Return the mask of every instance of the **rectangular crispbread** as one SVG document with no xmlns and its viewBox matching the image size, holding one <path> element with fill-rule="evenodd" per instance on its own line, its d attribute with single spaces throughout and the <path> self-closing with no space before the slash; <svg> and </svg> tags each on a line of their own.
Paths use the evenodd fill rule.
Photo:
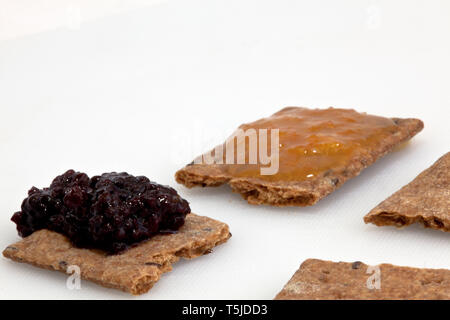
<svg viewBox="0 0 450 320">
<path fill-rule="evenodd" d="M 426 227 L 449 232 L 450 230 L 450 153 L 447 153 L 438 160 L 429 168 L 424 171 L 420 174 L 411 182 L 382 202 L 364 217 L 365 223 L 372 223 L 378 226 L 392 225 L 398 227 L 407 226 L 414 223 L 420 223 Z"/>
<path fill-rule="evenodd" d="M 275 298 L 277 300 L 332 300 L 336 299 L 347 300 L 393 300 L 414 299 L 425 300 L 450 299 L 450 270 L 442 269 L 425 269 L 395 266 L 390 264 L 383 264 L 371 267 L 359 261 L 351 263 L 326 261 L 313 259 L 307 259 Z"/>
<path fill-rule="evenodd" d="M 172 264 L 182 258 L 191 259 L 211 252 L 212 248 L 228 240 L 231 235 L 227 225 L 207 217 L 190 214 L 186 218 L 185 224 L 176 234 L 158 235 L 127 250 L 121 254 L 109 255 L 101 251 L 74 247 L 72 243 L 63 235 L 49 230 L 39 230 L 20 241 L 7 247 L 3 252 L 4 256 L 18 262 L 27 263 L 38 267 L 65 272 L 70 265 L 79 266 L 82 279 L 92 281 L 106 287 L 119 289 L 137 295 L 147 292 L 159 279 L 162 274 L 172 270 Z"/>
<path fill-rule="evenodd" d="M 395 127 L 393 132 L 388 134 L 386 138 L 380 139 L 376 145 L 355 156 L 343 166 L 339 164 L 319 176 L 310 179 L 298 181 L 287 181 L 281 180 L 271 181 L 257 177 L 244 177 L 234 176 L 226 172 L 221 164 L 202 164 L 192 163 L 179 170 L 175 175 L 176 181 L 190 188 L 195 187 L 213 187 L 228 183 L 234 192 L 238 193 L 251 204 L 266 204 L 276 206 L 311 206 L 341 186 L 348 180 L 360 174 L 361 171 L 391 151 L 397 146 L 413 137 L 423 128 L 423 122 L 418 119 L 408 119 L 392 118 Z M 273 116 L 280 114 L 295 109 L 292 107 L 281 110 Z"/>
</svg>

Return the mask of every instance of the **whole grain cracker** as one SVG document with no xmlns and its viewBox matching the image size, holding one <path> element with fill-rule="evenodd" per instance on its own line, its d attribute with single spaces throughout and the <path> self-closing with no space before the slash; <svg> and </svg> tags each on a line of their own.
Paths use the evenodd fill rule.
<svg viewBox="0 0 450 320">
<path fill-rule="evenodd" d="M 392 225 L 398 227 L 407 226 L 414 223 L 420 223 L 426 227 L 449 232 L 450 230 L 450 152 L 449 152 L 436 161 L 432 166 L 421 173 L 411 182 L 382 202 L 367 214 L 364 218 L 365 223 L 372 223 L 378 226 Z"/>
<path fill-rule="evenodd" d="M 42 268 L 66 272 L 68 266 L 75 265 L 79 267 L 83 279 L 95 282 L 103 286 L 122 290 L 135 295 L 146 293 L 160 278 L 163 273 L 171 271 L 172 265 L 181 258 L 191 259 L 211 252 L 212 248 L 227 241 L 231 235 L 226 224 L 209 218 L 196 215 L 191 213 L 186 218 L 184 226 L 179 229 L 177 233 L 165 235 L 158 235 L 127 250 L 121 254 L 110 255 L 98 250 L 84 249 L 75 247 L 64 235 L 48 230 L 39 230 L 20 241 L 7 247 L 3 252 L 4 256 L 18 262 L 26 263 Z"/>
<path fill-rule="evenodd" d="M 279 300 L 393 300 L 427 300 L 450 299 L 450 270 L 442 269 L 425 269 L 395 266 L 390 264 L 383 264 L 371 267 L 359 261 L 351 263 L 326 261 L 314 259 L 307 259 L 300 267 L 282 290 L 274 299 Z"/>
<path fill-rule="evenodd" d="M 391 118 L 397 126 L 397 131 L 382 141 L 373 149 L 352 159 L 344 168 L 336 168 L 320 176 L 311 179 L 300 181 L 268 181 L 257 178 L 249 178 L 235 177 L 224 172 L 219 164 L 190 164 L 179 170 L 175 175 L 176 181 L 189 188 L 196 187 L 213 187 L 228 183 L 234 192 L 238 193 L 252 205 L 266 204 L 276 206 L 308 206 L 313 205 L 342 185 L 348 180 L 360 174 L 361 171 L 391 151 L 397 146 L 411 138 L 423 129 L 423 121 L 416 119 L 409 119 Z M 276 113 L 281 113 L 284 109 Z"/>
</svg>

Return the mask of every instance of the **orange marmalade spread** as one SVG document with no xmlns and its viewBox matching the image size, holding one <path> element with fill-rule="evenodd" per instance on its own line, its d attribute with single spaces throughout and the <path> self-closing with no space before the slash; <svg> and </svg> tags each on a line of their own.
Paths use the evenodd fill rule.
<svg viewBox="0 0 450 320">
<path fill-rule="evenodd" d="M 311 109 L 295 107 L 288 107 L 276 113 L 270 117 L 240 126 L 241 130 L 254 129 L 258 132 L 262 132 L 258 129 L 267 129 L 268 142 L 267 155 L 271 154 L 270 131 L 274 129 L 279 129 L 279 165 L 277 173 L 270 175 L 261 175 L 260 168 L 269 166 L 259 161 L 255 164 L 249 164 L 249 138 L 245 144 L 246 160 L 245 164 L 225 164 L 221 166 L 223 171 L 235 177 L 255 177 L 269 181 L 298 181 L 315 178 L 323 175 L 330 170 L 345 170 L 351 161 L 367 154 L 385 139 L 397 131 L 397 126 L 392 119 L 360 113 L 353 110 L 332 108 L 324 109 Z"/>
</svg>

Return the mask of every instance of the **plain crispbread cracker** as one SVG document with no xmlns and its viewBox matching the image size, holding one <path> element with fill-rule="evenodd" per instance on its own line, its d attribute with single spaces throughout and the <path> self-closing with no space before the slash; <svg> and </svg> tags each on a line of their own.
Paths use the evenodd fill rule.
<svg viewBox="0 0 450 320">
<path fill-rule="evenodd" d="M 390 264 L 382 264 L 372 268 L 361 262 L 348 263 L 344 262 L 335 262 L 312 259 L 307 259 L 275 298 L 277 300 L 332 300 L 336 299 L 357 300 L 388 300 L 411 299 L 425 300 L 450 299 L 450 270 L 442 269 L 425 269 L 395 266 Z M 379 276 L 378 281 L 373 277 Z"/>
<path fill-rule="evenodd" d="M 372 223 L 379 226 L 392 225 L 399 227 L 407 226 L 413 223 L 420 223 L 426 227 L 450 232 L 450 152 L 449 152 L 436 161 L 433 165 L 418 176 L 411 182 L 382 202 L 363 218 L 366 223 Z"/>
<path fill-rule="evenodd" d="M 19 242 L 9 246 L 3 252 L 4 256 L 15 261 L 31 264 L 42 268 L 66 272 L 67 266 L 76 265 L 80 267 L 81 277 L 107 287 L 119 289 L 137 295 L 147 292 L 159 279 L 162 274 L 172 270 L 172 264 L 182 258 L 191 259 L 211 252 L 212 248 L 228 240 L 231 235 L 227 225 L 207 217 L 198 216 L 192 213 L 187 215 L 185 223 L 176 234 L 158 235 L 127 250 L 123 254 L 113 255 L 108 255 L 100 251 L 74 247 L 64 235 L 48 230 L 37 231 Z"/>
<path fill-rule="evenodd" d="M 335 190 L 348 180 L 358 175 L 364 169 L 391 151 L 397 146 L 416 135 L 423 127 L 422 121 L 417 119 L 408 119 L 392 118 L 397 127 L 395 132 L 379 142 L 375 147 L 349 161 L 344 168 L 336 168 L 328 171 L 323 175 L 311 179 L 299 181 L 269 181 L 257 178 L 236 177 L 223 171 L 220 164 L 190 164 L 178 171 L 175 176 L 177 182 L 183 184 L 189 188 L 199 186 L 203 187 L 212 186 L 217 186 L 228 183 L 234 192 L 238 193 L 251 204 L 267 204 L 275 206 L 308 206 L 314 204 Z"/>
</svg>

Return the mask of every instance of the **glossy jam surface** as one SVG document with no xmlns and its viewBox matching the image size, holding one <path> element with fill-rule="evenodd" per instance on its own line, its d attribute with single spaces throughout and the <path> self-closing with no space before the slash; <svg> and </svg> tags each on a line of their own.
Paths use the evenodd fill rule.
<svg viewBox="0 0 450 320">
<path fill-rule="evenodd" d="M 313 109 L 290 107 L 282 110 L 270 117 L 262 119 L 252 123 L 241 125 L 241 129 L 246 130 L 253 127 L 259 133 L 258 129 L 279 129 L 279 168 L 278 173 L 271 175 L 260 175 L 260 164 L 254 165 L 249 164 L 239 165 L 224 165 L 223 168 L 227 173 L 237 177 L 257 177 L 261 179 L 272 181 L 300 181 L 317 177 L 323 175 L 330 170 L 343 170 L 353 158 L 369 152 L 384 139 L 397 131 L 398 127 L 392 119 L 359 113 L 353 110 L 332 108 L 324 109 Z M 246 158 L 248 158 L 248 142 L 246 148 Z M 270 141 L 267 147 L 270 151 Z"/>
<path fill-rule="evenodd" d="M 22 203 L 21 211 L 14 214 L 11 220 L 17 224 L 17 229 L 20 235 L 25 237 L 40 229 L 48 229 L 64 234 L 78 247 L 95 248 L 104 250 L 110 253 L 117 253 L 124 250 L 133 244 L 147 239 L 159 233 L 176 231 L 184 224 L 185 218 L 190 211 L 189 203 L 180 197 L 174 189 L 151 182 L 148 178 L 141 176 L 137 177 L 124 173 L 107 173 L 89 178 L 86 174 L 70 170 L 60 176 L 56 177 L 48 188 L 39 189 L 34 187 L 29 191 L 28 196 Z"/>
</svg>

